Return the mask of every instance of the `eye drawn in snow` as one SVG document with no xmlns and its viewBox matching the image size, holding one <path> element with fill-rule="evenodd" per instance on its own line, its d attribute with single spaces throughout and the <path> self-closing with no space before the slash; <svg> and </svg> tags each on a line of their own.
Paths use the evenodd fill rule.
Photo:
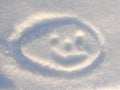
<svg viewBox="0 0 120 90">
<path fill-rule="evenodd" d="M 13 54 L 13 56 L 19 64 L 23 67 L 28 68 L 31 70 L 36 71 L 40 69 L 41 67 L 49 70 L 62 71 L 69 72 L 76 71 L 80 71 L 92 65 L 97 59 L 101 55 L 104 43 L 104 38 L 102 34 L 95 28 L 89 23 L 83 20 L 79 19 L 79 17 L 73 15 L 61 14 L 38 14 L 36 15 L 30 16 L 29 18 L 25 20 L 21 23 L 16 25 L 15 29 L 8 39 L 8 43 L 9 41 L 11 45 L 11 50 Z"/>
</svg>

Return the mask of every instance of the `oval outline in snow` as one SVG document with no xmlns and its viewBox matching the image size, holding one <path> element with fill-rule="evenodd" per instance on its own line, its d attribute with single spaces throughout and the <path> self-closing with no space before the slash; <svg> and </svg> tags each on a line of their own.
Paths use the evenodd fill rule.
<svg viewBox="0 0 120 90">
<path fill-rule="evenodd" d="M 101 58 L 101 55 L 103 55 L 103 47 L 105 42 L 102 33 L 101 33 L 93 26 L 89 23 L 85 21 L 74 15 L 62 14 L 44 14 L 38 13 L 38 14 L 30 16 L 29 18 L 25 20 L 21 23 L 16 25 L 14 30 L 13 32 L 8 39 L 7 39 L 10 44 L 11 48 L 11 49 L 13 56 L 16 60 L 21 66 L 26 68 L 32 71 L 40 72 L 39 71 L 39 70 L 44 69 L 51 70 L 57 72 L 68 72 L 77 71 L 81 71 L 87 68 L 88 67 L 92 66 L 92 65 L 96 59 Z M 44 64 L 46 65 L 41 65 L 37 63 L 32 61 L 32 58 L 27 58 L 22 52 L 20 48 L 21 48 L 21 42 L 24 37 L 27 33 L 28 32 L 33 30 L 30 28 L 42 27 L 46 25 L 55 27 L 60 24 L 62 25 L 66 24 L 70 24 L 72 23 L 78 25 L 86 30 L 98 41 L 100 45 L 100 49 L 95 55 L 90 57 L 90 59 L 83 63 L 79 66 L 77 66 L 70 68 L 65 68 L 60 66 L 57 70 L 53 65 L 49 66 L 51 65 L 47 63 Z"/>
</svg>

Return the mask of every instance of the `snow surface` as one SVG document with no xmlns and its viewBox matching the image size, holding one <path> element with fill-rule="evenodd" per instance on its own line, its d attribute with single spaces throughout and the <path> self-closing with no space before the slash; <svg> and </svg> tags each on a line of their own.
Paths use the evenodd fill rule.
<svg viewBox="0 0 120 90">
<path fill-rule="evenodd" d="M 63 0 L 21 0 L 0 0 L 0 90 L 120 90 L 120 43 L 120 19 L 120 11 L 119 13 L 120 5 L 120 0 Z"/>
</svg>

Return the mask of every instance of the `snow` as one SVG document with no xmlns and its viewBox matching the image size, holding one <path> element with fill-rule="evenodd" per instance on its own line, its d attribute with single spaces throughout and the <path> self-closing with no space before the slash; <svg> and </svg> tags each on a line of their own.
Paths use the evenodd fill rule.
<svg viewBox="0 0 120 90">
<path fill-rule="evenodd" d="M 63 1 L 57 0 L 21 0 L 23 1 L 15 0 L 1 0 L 0 3 L 0 65 L 0 90 L 119 90 L 120 88 L 120 61 L 119 63 L 120 57 L 120 35 L 119 37 L 120 29 L 119 21 L 120 15 L 120 11 L 119 13 L 120 5 L 120 0 L 85 0 L 84 1 L 78 0 L 67 0 Z"/>
</svg>

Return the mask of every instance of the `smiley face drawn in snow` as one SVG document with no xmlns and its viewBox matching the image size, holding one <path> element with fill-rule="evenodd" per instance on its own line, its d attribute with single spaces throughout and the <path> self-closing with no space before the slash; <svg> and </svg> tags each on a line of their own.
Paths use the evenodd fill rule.
<svg viewBox="0 0 120 90">
<path fill-rule="evenodd" d="M 39 69 L 44 68 L 49 70 L 62 71 L 69 72 L 76 71 L 76 70 L 80 71 L 89 66 L 93 64 L 97 58 L 101 55 L 103 46 L 104 44 L 104 39 L 102 34 L 91 25 L 81 20 L 76 16 L 64 14 L 39 14 L 31 16 L 30 17 L 21 23 L 15 26 L 15 30 L 10 36 L 8 39 L 8 43 L 9 42 L 11 46 L 11 50 L 13 54 L 13 56 L 16 60 L 22 67 L 29 68 L 29 70 L 35 71 L 39 71 Z"/>
<path fill-rule="evenodd" d="M 63 38 L 64 40 L 62 40 L 61 37 L 63 36 L 59 36 L 59 34 L 52 33 L 50 36 L 51 53 L 51 55 L 56 62 L 57 63 L 58 63 L 64 66 L 64 65 L 67 66 L 75 65 L 76 64 L 83 61 L 88 58 L 88 52 L 84 50 L 84 48 L 83 44 L 84 40 L 83 40 L 85 36 L 84 37 L 84 32 L 79 30 L 76 30 L 74 39 L 72 40 L 70 35 L 69 37 L 67 36 L 66 35 L 65 39 Z"/>
</svg>

